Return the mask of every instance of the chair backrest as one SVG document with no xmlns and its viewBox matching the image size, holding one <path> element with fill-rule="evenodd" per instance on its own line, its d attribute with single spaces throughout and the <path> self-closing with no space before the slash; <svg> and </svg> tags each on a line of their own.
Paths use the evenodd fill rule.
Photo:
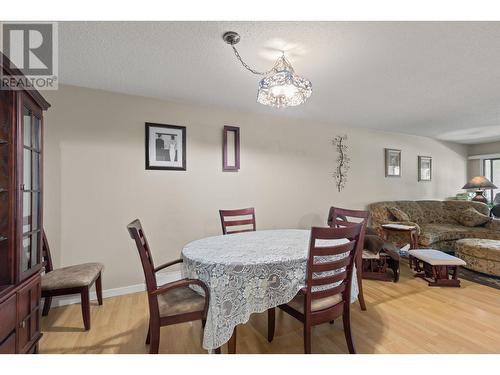
<svg viewBox="0 0 500 375">
<path fill-rule="evenodd" d="M 360 223 L 364 221 L 366 225 L 369 216 L 369 212 L 364 210 L 356 210 L 340 208 L 332 206 L 329 211 L 328 218 L 327 222 L 330 227 L 333 227 L 337 225 L 339 220 L 342 221 L 352 222 L 356 222 Z"/>
<path fill-rule="evenodd" d="M 500 205 L 500 193 L 497 193 L 494 198 L 492 203 L 494 204 L 492 205 Z"/>
<path fill-rule="evenodd" d="M 346 226 L 346 221 L 350 225 L 354 224 L 359 223 L 363 224 L 363 226 L 358 244 L 361 249 L 364 247 L 364 240 L 366 228 L 368 221 L 369 215 L 369 211 L 348 209 L 340 208 L 332 206 L 329 211 L 328 218 L 328 225 L 331 227 Z M 362 250 L 358 252 L 359 261 L 361 261 L 362 255 Z M 360 264 L 357 266 L 361 266 Z"/>
<path fill-rule="evenodd" d="M 52 262 L 50 250 L 47 238 L 44 230 L 42 230 L 42 265 L 46 273 L 51 272 L 53 269 L 53 264 Z"/>
<path fill-rule="evenodd" d="M 500 204 L 496 204 L 498 205 L 495 205 L 491 208 L 490 215 L 495 218 L 500 218 Z"/>
<path fill-rule="evenodd" d="M 222 231 L 224 235 L 245 232 L 256 231 L 256 225 L 255 212 L 254 208 L 244 208 L 246 209 L 226 210 L 219 210 L 220 217 L 221 221 Z M 233 230 L 229 230 L 230 228 L 235 226 L 239 227 L 251 225 L 251 228 L 242 229 L 240 228 Z M 230 220 L 226 220 L 229 218 Z"/>
<path fill-rule="evenodd" d="M 157 289 L 157 283 L 155 274 L 154 269 L 154 264 L 148 243 L 140 221 L 137 219 L 127 225 L 127 228 L 131 237 L 135 241 L 140 257 L 141 261 L 146 282 L 146 286 L 149 293 Z"/>
<path fill-rule="evenodd" d="M 342 301 L 350 304 L 351 286 L 354 263 L 359 249 L 358 242 L 363 229 L 363 224 L 358 224 L 343 222 L 347 225 L 330 228 L 323 228 L 315 227 L 311 228 L 309 251 L 309 255 L 307 263 L 306 298 L 306 308 L 310 313 L 312 301 L 337 295 L 342 293 Z M 333 245 L 328 244 L 322 246 L 318 241 L 325 241 L 338 240 L 341 239 L 347 239 L 348 243 Z M 341 255 L 338 259 L 329 259 L 330 256 Z"/>
</svg>

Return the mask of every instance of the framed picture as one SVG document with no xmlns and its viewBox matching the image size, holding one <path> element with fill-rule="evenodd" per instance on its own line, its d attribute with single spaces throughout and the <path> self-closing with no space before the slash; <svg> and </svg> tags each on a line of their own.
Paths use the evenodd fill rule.
<svg viewBox="0 0 500 375">
<path fill-rule="evenodd" d="M 432 177 L 432 157 L 426 156 L 418 156 L 418 181 L 431 181 Z"/>
<path fill-rule="evenodd" d="M 227 171 L 236 172 L 240 169 L 240 128 L 232 126 L 224 126 L 223 131 L 223 171 Z"/>
<path fill-rule="evenodd" d="M 401 150 L 393 149 L 389 149 L 385 148 L 385 177 L 401 177 Z"/>
<path fill-rule="evenodd" d="M 186 170 L 186 127 L 180 126 L 151 123 L 146 123 L 146 139 L 145 143 L 146 149 L 146 169 L 155 170 Z"/>
</svg>

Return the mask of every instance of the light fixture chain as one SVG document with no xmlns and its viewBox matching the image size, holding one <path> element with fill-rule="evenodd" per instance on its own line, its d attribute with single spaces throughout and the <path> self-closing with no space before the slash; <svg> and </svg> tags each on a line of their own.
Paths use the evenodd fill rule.
<svg viewBox="0 0 500 375">
<path fill-rule="evenodd" d="M 276 64 L 269 70 L 264 72 L 260 72 L 253 69 L 244 62 L 234 45 L 231 45 L 233 49 L 234 53 L 244 68 L 245 68 L 252 73 L 258 75 L 267 75 L 275 71 L 276 65 Z"/>
</svg>

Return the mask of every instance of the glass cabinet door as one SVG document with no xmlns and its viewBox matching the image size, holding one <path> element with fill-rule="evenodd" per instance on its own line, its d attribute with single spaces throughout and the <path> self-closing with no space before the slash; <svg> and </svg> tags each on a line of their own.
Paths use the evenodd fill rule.
<svg viewBox="0 0 500 375">
<path fill-rule="evenodd" d="M 31 268 L 40 263 L 40 256 L 41 230 L 40 225 L 41 219 L 40 215 L 41 193 L 40 178 L 41 164 L 41 119 L 27 106 L 23 106 L 23 124 L 22 128 L 23 152 L 22 156 L 23 160 L 22 164 L 23 168 L 21 189 L 22 195 L 22 246 L 20 267 L 21 275 L 29 271 Z"/>
<path fill-rule="evenodd" d="M 11 143 L 13 138 L 11 129 L 14 112 L 12 109 L 13 95 L 9 92 L 5 90 L 0 90 L 0 291 L 6 286 L 14 283 L 14 274 L 12 271 L 13 258 L 11 248 L 11 244 L 15 242 L 11 236 L 11 229 L 13 222 L 14 215 L 11 207 L 12 188 L 13 178 L 10 167 L 12 163 Z M 0 317 L 0 327 L 2 323 Z"/>
</svg>

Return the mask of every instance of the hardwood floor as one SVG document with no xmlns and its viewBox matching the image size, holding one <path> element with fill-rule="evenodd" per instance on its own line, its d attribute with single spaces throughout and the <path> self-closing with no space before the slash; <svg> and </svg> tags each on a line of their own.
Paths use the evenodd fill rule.
<svg viewBox="0 0 500 375">
<path fill-rule="evenodd" d="M 492 288 L 462 280 L 462 288 L 430 288 L 422 279 L 414 279 L 407 265 L 403 265 L 400 283 L 383 282 L 366 280 L 364 284 L 368 312 L 361 312 L 358 304 L 353 304 L 352 313 L 353 334 L 358 353 L 500 353 L 500 291 Z M 146 293 L 138 293 L 105 299 L 102 307 L 94 300 L 91 307 L 92 329 L 88 332 L 84 332 L 80 304 L 51 309 L 49 316 L 42 319 L 42 331 L 44 335 L 40 342 L 40 353 L 147 353 L 148 349 L 144 343 L 147 331 L 148 315 Z M 276 311 L 276 334 L 273 343 L 267 343 L 267 314 L 254 314 L 248 323 L 238 327 L 237 353 L 303 353 L 302 324 L 281 311 Z M 161 328 L 160 353 L 207 353 L 201 348 L 202 323 L 194 322 Z M 340 320 L 333 325 L 325 324 L 313 328 L 312 353 L 348 353 L 342 329 L 342 324 Z"/>
</svg>

